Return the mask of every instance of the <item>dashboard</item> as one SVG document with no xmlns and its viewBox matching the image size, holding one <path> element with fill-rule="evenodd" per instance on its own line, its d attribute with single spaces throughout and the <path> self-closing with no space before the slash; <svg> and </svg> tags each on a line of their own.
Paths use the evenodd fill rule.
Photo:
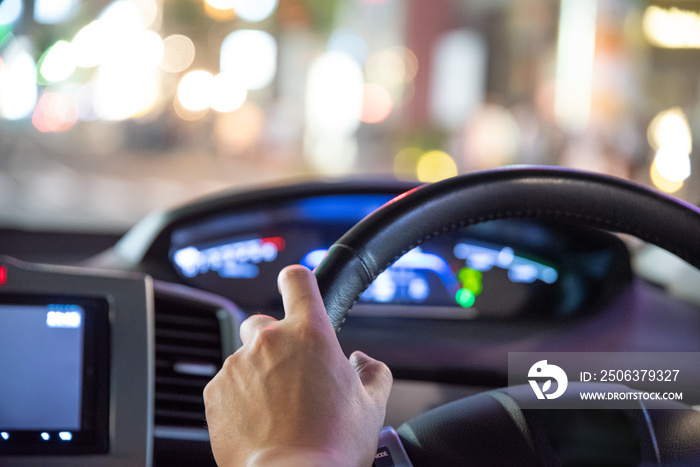
<svg viewBox="0 0 700 467">
<path fill-rule="evenodd" d="M 353 312 L 354 316 L 399 317 L 458 320 L 551 317 L 562 318 L 580 314 L 588 296 L 601 295 L 607 284 L 624 278 L 628 259 L 623 248 L 611 238 L 580 231 L 574 236 L 552 225 L 532 222 L 502 220 L 454 231 L 422 244 L 407 252 L 377 278 L 361 296 Z M 290 201 L 281 201 L 271 208 L 242 210 L 184 224 L 173 230 L 169 247 L 169 261 L 183 283 L 230 298 L 244 309 L 279 315 L 281 304 L 275 285 L 278 272 L 288 264 L 300 264 L 312 269 L 319 265 L 331 244 L 358 221 L 390 200 L 391 196 L 361 194 L 316 196 Z"/>
<path fill-rule="evenodd" d="M 67 393 L 66 418 L 17 423 L 0 414 L 0 465 L 43 465 L 49 453 L 65 465 L 93 465 L 105 455 L 113 465 L 212 465 L 201 392 L 204 386 L 239 345 L 238 326 L 251 313 L 265 313 L 283 317 L 275 277 L 285 265 L 298 263 L 312 269 L 320 263 L 330 245 L 359 220 L 414 185 L 401 183 L 351 181 L 339 183 L 308 183 L 219 195 L 147 217 L 105 251 L 78 259 L 84 236 L 75 241 L 76 260 L 68 267 L 64 248 L 60 265 L 40 266 L 5 256 L 0 259 L 0 372 L 16 371 L 5 355 L 21 352 L 23 367 L 53 367 L 46 348 L 11 336 L 34 336 L 31 341 L 47 340 L 50 333 L 63 333 L 55 348 L 64 348 L 69 377 L 55 390 Z M 427 409 L 483 390 L 506 386 L 508 353 L 547 351 L 700 351 L 698 306 L 667 295 L 663 288 L 633 275 L 628 245 L 616 235 L 569 223 L 522 220 L 496 220 L 442 234 L 407 252 L 373 282 L 353 308 L 338 338 L 346 353 L 359 349 L 389 364 L 395 379 L 385 424 L 396 426 Z M 700 404 L 700 392 L 692 395 L 688 403 Z M 38 394 L 23 394 L 31 400 L 46 399 Z"/>
</svg>

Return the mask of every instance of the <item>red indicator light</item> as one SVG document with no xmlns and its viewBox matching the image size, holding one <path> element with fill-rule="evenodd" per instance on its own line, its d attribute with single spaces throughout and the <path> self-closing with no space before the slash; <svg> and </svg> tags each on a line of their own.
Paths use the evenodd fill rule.
<svg viewBox="0 0 700 467">
<path fill-rule="evenodd" d="M 278 252 L 283 250 L 284 249 L 286 244 L 284 239 L 280 237 L 267 237 L 269 238 L 264 238 L 262 239 L 262 243 L 271 243 L 275 245 Z"/>
<path fill-rule="evenodd" d="M 4 266 L 0 266 L 0 285 L 4 285 L 7 281 L 7 270 Z"/>
</svg>

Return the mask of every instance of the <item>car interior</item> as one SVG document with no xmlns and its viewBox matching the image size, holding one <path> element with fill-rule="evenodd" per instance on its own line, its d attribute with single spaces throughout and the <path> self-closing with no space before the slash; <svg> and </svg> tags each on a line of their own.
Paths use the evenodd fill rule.
<svg viewBox="0 0 700 467">
<path fill-rule="evenodd" d="M 692 171 L 698 159 L 692 145 L 700 129 L 697 64 L 700 5 L 692 1 L 566 0 L 441 0 L 430 2 L 387 0 L 98 0 L 1 0 L 0 15 L 0 466 L 214 466 L 202 392 L 230 354 L 240 348 L 239 325 L 254 313 L 285 317 L 275 278 L 286 265 L 301 264 L 315 272 L 329 317 L 345 354 L 360 350 L 390 366 L 394 381 L 374 466 L 529 465 L 699 465 L 700 449 L 700 179 Z M 659 403 L 535 409 L 529 405 L 539 390 L 526 372 L 514 377 L 514 358 L 523 355 L 586 355 L 595 362 L 616 354 L 643 369 L 673 371 L 682 378 L 682 399 Z M 657 385 L 632 379 L 592 380 L 569 373 L 569 388 L 653 392 Z M 557 402 L 573 403 L 568 393 Z"/>
</svg>

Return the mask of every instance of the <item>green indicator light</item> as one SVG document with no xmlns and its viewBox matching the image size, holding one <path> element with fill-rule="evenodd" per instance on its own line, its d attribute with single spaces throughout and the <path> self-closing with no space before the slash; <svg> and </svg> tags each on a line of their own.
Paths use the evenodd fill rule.
<svg viewBox="0 0 700 467">
<path fill-rule="evenodd" d="M 473 292 L 467 289 L 463 288 L 456 293 L 456 300 L 459 305 L 465 308 L 469 308 L 474 304 L 476 296 Z"/>
<path fill-rule="evenodd" d="M 460 270 L 458 274 L 458 278 L 464 288 L 469 290 L 476 296 L 480 295 L 482 291 L 483 286 L 482 277 L 483 277 L 482 272 L 465 267 Z"/>
</svg>

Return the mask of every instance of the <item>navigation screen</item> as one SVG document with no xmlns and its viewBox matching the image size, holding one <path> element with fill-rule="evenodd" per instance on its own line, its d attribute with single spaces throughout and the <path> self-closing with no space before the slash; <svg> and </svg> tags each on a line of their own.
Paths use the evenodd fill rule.
<svg viewBox="0 0 700 467">
<path fill-rule="evenodd" d="M 69 304 L 28 305 L 0 304 L 0 395 L 0 428 L 3 432 L 13 430 L 80 430 L 82 407 L 84 329 L 85 311 L 80 305 Z"/>
</svg>

